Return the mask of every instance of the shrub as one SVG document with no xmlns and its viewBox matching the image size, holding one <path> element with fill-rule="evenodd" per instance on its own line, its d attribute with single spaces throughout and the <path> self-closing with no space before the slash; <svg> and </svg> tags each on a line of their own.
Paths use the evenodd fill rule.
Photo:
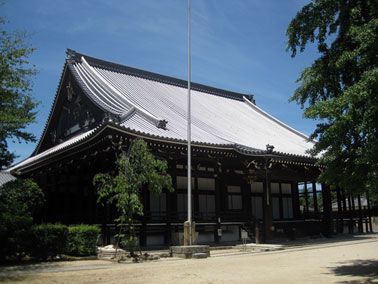
<svg viewBox="0 0 378 284">
<path fill-rule="evenodd" d="M 30 229 L 32 225 L 33 219 L 27 211 L 21 206 L 14 204 L 8 206 L 0 203 L 0 262 L 8 260 L 16 259 L 20 259 L 29 252 L 30 244 Z"/>
<path fill-rule="evenodd" d="M 64 253 L 67 241 L 68 230 L 67 226 L 60 224 L 40 224 L 32 227 L 32 234 L 33 246 L 31 249 L 31 256 L 38 259 L 45 260 L 49 258 L 52 259 L 59 255 Z"/>
<path fill-rule="evenodd" d="M 94 255 L 96 252 L 96 245 L 98 236 L 100 232 L 100 228 L 94 225 L 78 225 L 74 226 L 70 226 L 68 229 L 68 237 L 66 249 L 66 253 L 70 255 L 79 256 L 83 256 Z"/>
<path fill-rule="evenodd" d="M 15 258 L 20 259 L 25 255 L 29 253 L 29 250 L 32 244 L 30 234 L 33 221 L 33 214 L 40 208 L 44 201 L 44 195 L 42 191 L 35 182 L 29 179 L 17 179 L 7 183 L 0 187 L 0 261 L 11 260 Z"/>
</svg>

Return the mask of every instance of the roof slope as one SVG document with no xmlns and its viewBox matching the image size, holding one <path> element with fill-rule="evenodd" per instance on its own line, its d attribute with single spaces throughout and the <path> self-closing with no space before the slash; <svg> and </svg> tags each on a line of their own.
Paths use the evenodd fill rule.
<svg viewBox="0 0 378 284">
<path fill-rule="evenodd" d="M 73 72 L 90 98 L 103 109 L 120 117 L 121 125 L 129 129 L 166 139 L 181 140 L 186 140 L 187 136 L 186 127 L 187 95 L 186 82 L 176 79 L 103 61 L 76 53 L 70 64 Z M 307 136 L 291 128 L 265 112 L 250 101 L 248 95 L 239 94 L 196 84 L 193 84 L 192 97 L 192 143 L 240 146 L 265 151 L 267 144 L 273 145 L 275 151 L 283 153 L 303 156 L 314 145 L 307 141 Z"/>
<path fill-rule="evenodd" d="M 118 126 L 132 133 L 148 137 L 153 137 L 161 140 L 187 142 L 187 82 L 182 80 L 101 60 L 68 50 L 67 59 L 64 70 L 69 70 L 87 97 L 100 109 L 116 118 Z M 236 93 L 199 84 L 191 83 L 192 95 L 191 100 L 192 144 L 225 147 L 245 153 L 267 153 L 267 144 L 274 146 L 274 152 L 286 155 L 308 157 L 306 150 L 313 148 L 313 143 L 307 141 L 308 137 L 290 127 L 268 114 L 251 102 L 252 95 Z M 12 171 L 35 163 L 50 156 L 66 151 L 96 135 L 104 127 L 97 127 L 85 132 L 79 132 L 62 143 L 53 146 L 46 150 L 38 150 L 43 140 L 47 138 L 47 131 L 58 100 L 59 89 L 64 88 L 62 77 L 52 110 L 38 145 L 32 156 L 8 169 Z"/>
<path fill-rule="evenodd" d="M 0 187 L 8 182 L 12 181 L 16 179 L 12 174 L 11 176 L 11 173 L 7 171 L 0 171 Z"/>
</svg>

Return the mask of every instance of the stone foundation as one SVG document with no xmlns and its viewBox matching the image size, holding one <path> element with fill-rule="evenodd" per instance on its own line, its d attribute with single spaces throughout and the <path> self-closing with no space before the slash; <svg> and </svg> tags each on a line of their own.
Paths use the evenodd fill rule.
<svg viewBox="0 0 378 284">
<path fill-rule="evenodd" d="M 187 258 L 192 258 L 194 254 L 200 254 L 203 258 L 206 254 L 208 258 L 210 255 L 210 247 L 207 245 L 194 245 L 190 246 L 174 246 L 170 247 L 170 251 L 172 256 L 174 257 Z"/>
</svg>

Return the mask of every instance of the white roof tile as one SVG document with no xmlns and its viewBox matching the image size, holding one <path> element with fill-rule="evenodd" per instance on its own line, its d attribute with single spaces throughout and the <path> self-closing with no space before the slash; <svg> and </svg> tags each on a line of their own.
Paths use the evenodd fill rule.
<svg viewBox="0 0 378 284">
<path fill-rule="evenodd" d="M 100 64 L 88 63 L 84 57 L 80 55 L 80 60 L 69 61 L 69 66 L 85 91 L 98 106 L 108 112 L 115 114 L 121 119 L 120 126 L 149 136 L 160 137 L 160 139 L 187 141 L 187 90 L 181 80 L 123 66 L 119 69 L 109 65 L 115 64 L 88 57 L 88 61 L 99 61 Z M 217 145 L 234 147 L 241 150 L 265 151 L 267 143 L 274 146 L 274 151 L 292 155 L 308 156 L 306 150 L 313 148 L 313 143 L 307 141 L 307 136 L 286 125 L 265 112 L 240 94 L 230 92 L 196 84 L 192 91 L 191 119 L 192 123 L 192 142 L 200 144 Z M 12 171 L 40 160 L 69 148 L 74 145 L 83 141 L 95 133 L 97 129 L 93 129 L 77 135 L 64 142 L 33 156 L 11 167 L 7 171 Z M 166 127 L 158 128 L 159 122 L 167 121 Z"/>
<path fill-rule="evenodd" d="M 54 154 L 68 148 L 73 145 L 79 142 L 84 140 L 96 131 L 96 129 L 92 129 L 92 130 L 87 131 L 76 136 L 68 140 L 54 146 L 49 149 L 38 154 L 30 157 L 18 163 L 7 169 L 8 173 L 14 170 L 44 158 Z"/>
<path fill-rule="evenodd" d="M 187 100 L 187 88 L 134 75 L 89 65 L 83 56 L 80 62 L 74 62 L 73 67 L 80 76 L 88 76 L 84 83 L 95 101 L 99 101 L 102 107 L 117 115 L 128 111 L 133 106 L 137 111 L 126 119 L 121 125 L 133 130 L 168 139 L 175 139 L 186 140 L 187 136 L 186 124 Z M 312 148 L 313 144 L 306 141 L 307 137 L 271 116 L 246 99 L 242 100 L 233 99 L 218 95 L 211 94 L 205 91 L 192 90 L 192 141 L 207 144 L 220 144 L 241 145 L 251 148 L 265 150 L 267 144 L 274 145 L 274 151 L 297 155 L 306 155 L 306 150 Z M 157 128 L 154 122 L 164 119 L 168 122 L 166 129 Z"/>
</svg>

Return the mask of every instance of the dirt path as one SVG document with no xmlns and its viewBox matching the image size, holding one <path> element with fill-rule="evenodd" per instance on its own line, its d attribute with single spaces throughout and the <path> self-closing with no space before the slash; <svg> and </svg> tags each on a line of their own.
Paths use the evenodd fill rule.
<svg viewBox="0 0 378 284">
<path fill-rule="evenodd" d="M 0 283 L 119 283 L 238 283 L 378 283 L 378 239 L 376 238 L 369 242 L 353 242 L 334 245 L 317 245 L 309 247 L 264 253 L 245 253 L 241 252 L 225 253 L 218 252 L 208 259 L 172 260 L 166 260 L 136 264 L 112 265 L 106 262 L 97 261 L 82 263 L 80 265 L 98 265 L 98 269 L 60 272 L 17 274 L 0 274 Z M 78 266 L 78 262 L 70 264 L 64 264 L 68 267 Z"/>
</svg>

